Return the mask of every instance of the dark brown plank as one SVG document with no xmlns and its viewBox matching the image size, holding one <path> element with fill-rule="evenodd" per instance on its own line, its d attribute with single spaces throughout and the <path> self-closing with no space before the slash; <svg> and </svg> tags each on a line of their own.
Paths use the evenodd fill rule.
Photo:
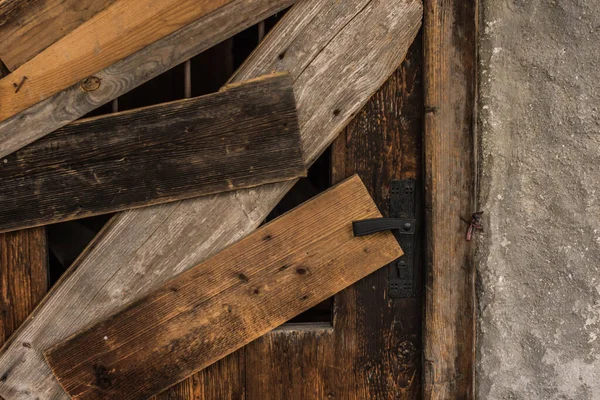
<svg viewBox="0 0 600 400">
<path fill-rule="evenodd" d="M 11 335 L 24 321 L 48 290 L 47 251 L 45 228 L 35 228 L 15 232 L 0 234 L 0 345 L 5 344 Z M 27 348 L 27 343 L 22 344 Z"/>
<path fill-rule="evenodd" d="M 305 174 L 292 82 L 288 75 L 278 74 L 231 86 L 219 93 L 90 119 L 72 124 L 6 157 L 0 165 L 0 231 L 13 230 L 172 201 L 296 178 Z"/>
<path fill-rule="evenodd" d="M 293 328 L 267 334 L 246 347 L 246 379 L 248 398 L 265 400 L 376 399 L 401 399 L 412 400 L 420 398 L 421 318 L 421 290 L 415 298 L 390 299 L 387 294 L 389 269 L 382 268 L 335 296 L 333 327 L 327 328 L 311 325 L 302 330 Z M 422 67 L 422 37 L 417 36 L 401 66 L 371 99 L 332 145 L 332 181 L 337 182 L 354 173 L 358 173 L 383 214 L 388 214 L 389 184 L 391 179 L 421 179 L 421 141 L 423 116 Z"/>
<path fill-rule="evenodd" d="M 0 2 L 0 49 L 0 58 L 11 71 L 28 61 L 43 50 L 103 9 L 116 0 L 5 0 Z"/>
<path fill-rule="evenodd" d="M 181 380 L 250 342 L 400 256 L 403 252 L 390 232 L 362 237 L 353 237 L 351 221 L 382 216 L 360 180 L 356 175 L 270 223 L 203 263 L 183 273 L 144 298 L 140 299 L 106 320 L 45 351 L 46 359 L 64 389 L 75 399 L 144 399 Z"/>
<path fill-rule="evenodd" d="M 427 267 L 425 296 L 424 347 L 424 399 L 474 399 L 475 327 L 475 275 L 471 242 L 464 240 L 467 226 L 462 219 L 469 220 L 475 209 L 474 129 L 475 119 L 477 64 L 477 0 L 466 1 L 454 0 L 430 0 L 425 2 L 424 33 L 424 57 L 425 119 L 424 139 L 425 153 L 425 196 L 427 224 Z"/>
</svg>

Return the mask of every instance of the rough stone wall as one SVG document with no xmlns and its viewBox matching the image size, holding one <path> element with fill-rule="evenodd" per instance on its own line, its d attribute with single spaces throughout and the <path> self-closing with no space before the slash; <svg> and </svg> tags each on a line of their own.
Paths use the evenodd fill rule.
<svg viewBox="0 0 600 400">
<path fill-rule="evenodd" d="M 600 34 L 600 0 L 481 0 L 480 77 L 479 131 L 480 135 L 480 209 L 485 211 L 486 232 L 478 238 L 478 346 L 477 389 L 478 399 L 519 399 L 528 400 L 577 399 L 600 399 Z"/>
</svg>

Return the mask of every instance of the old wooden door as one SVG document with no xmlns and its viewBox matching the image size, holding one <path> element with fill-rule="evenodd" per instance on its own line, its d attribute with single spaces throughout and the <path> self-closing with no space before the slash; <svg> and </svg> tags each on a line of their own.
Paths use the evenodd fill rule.
<svg viewBox="0 0 600 400">
<path fill-rule="evenodd" d="M 162 395 L 158 399 L 353 399 L 418 399 L 421 391 L 421 348 L 422 242 L 423 228 L 416 233 L 414 284 L 416 289 L 412 297 L 391 298 L 389 294 L 389 277 L 395 273 L 388 265 L 326 302 L 224 359 Z M 422 40 L 420 34 L 413 44 L 403 64 L 374 96 L 322 157 L 311 168 L 308 178 L 299 182 L 271 215 L 276 215 L 355 173 L 359 174 L 384 215 L 389 213 L 390 185 L 393 180 L 413 179 L 418 189 L 421 178 L 421 140 L 423 108 L 422 69 Z M 234 39 L 233 53 L 236 64 L 244 58 L 254 43 L 256 31 L 249 31 Z M 421 225 L 423 208 L 417 190 L 416 215 Z M 258 33 L 262 37 L 264 26 L 259 26 Z M 267 31 L 274 21 L 268 20 L 266 24 Z"/>
<path fill-rule="evenodd" d="M 392 298 L 389 291 L 390 277 L 397 273 L 395 267 L 387 266 L 322 304 L 163 393 L 156 399 L 274 399 L 413 399 L 421 397 L 421 353 L 422 237 L 424 230 L 418 228 L 415 236 L 414 293 L 409 297 Z M 412 179 L 416 188 L 421 188 L 421 136 L 423 121 L 422 40 L 419 34 L 403 63 L 342 133 L 330 148 L 311 168 L 308 178 L 300 181 L 273 212 L 274 216 L 295 206 L 321 191 L 355 173 L 359 174 L 384 216 L 390 212 L 390 185 L 395 180 Z M 228 40 L 95 111 L 93 116 L 217 91 L 281 16 L 276 16 Z M 50 226 L 46 230 L 48 235 L 50 283 L 55 282 L 110 216 L 100 217 Z M 13 303 L 23 302 L 15 319 L 21 321 L 47 288 L 44 252 L 36 250 L 46 247 L 42 227 L 23 234 L 34 235 L 19 246 L 24 250 L 30 249 L 37 268 L 27 271 L 27 278 L 36 284 L 30 300 L 23 295 Z M 423 210 L 417 189 L 415 216 L 422 227 Z M 23 280 L 17 273 L 5 275 L 16 283 Z"/>
</svg>

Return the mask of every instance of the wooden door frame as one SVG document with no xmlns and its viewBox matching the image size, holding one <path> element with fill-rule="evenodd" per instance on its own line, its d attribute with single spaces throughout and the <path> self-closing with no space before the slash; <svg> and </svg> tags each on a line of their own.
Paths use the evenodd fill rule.
<svg viewBox="0 0 600 400">
<path fill-rule="evenodd" d="M 473 245 L 464 238 L 468 226 L 463 220 L 469 220 L 475 211 L 476 175 L 476 134 L 478 0 L 424 0 L 424 86 L 425 106 L 424 139 L 426 218 L 427 241 L 423 341 L 423 399 L 472 399 L 475 395 L 475 342 L 476 338 L 475 297 L 475 273 L 473 257 Z"/>
</svg>

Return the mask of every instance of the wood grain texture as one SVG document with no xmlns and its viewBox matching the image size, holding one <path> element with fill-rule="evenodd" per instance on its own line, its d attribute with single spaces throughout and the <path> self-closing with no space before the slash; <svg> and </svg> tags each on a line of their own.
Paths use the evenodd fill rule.
<svg viewBox="0 0 600 400">
<path fill-rule="evenodd" d="M 137 1 L 119 0 L 101 11 L 4 78 L 0 80 L 0 122 L 82 80 L 81 89 L 87 91 L 96 91 L 98 84 L 86 84 L 86 78 L 200 18 L 204 17 L 233 0 L 135 0 Z"/>
<path fill-rule="evenodd" d="M 425 298 L 423 389 L 425 399 L 474 399 L 475 328 L 475 275 L 471 242 L 464 240 L 468 225 L 462 219 L 469 220 L 475 209 L 474 129 L 475 119 L 477 63 L 477 1 L 432 0 L 425 2 L 424 39 L 425 128 L 424 132 L 427 235 L 427 268 Z"/>
<path fill-rule="evenodd" d="M 41 351 L 89 324 L 105 317 L 127 303 L 144 295 L 178 273 L 199 263 L 253 231 L 263 220 L 294 183 L 267 184 L 257 188 L 124 212 L 113 219 L 63 277 L 35 313 L 36 319 L 22 328 L 18 337 L 31 340 L 34 351 L 24 357 L 22 349 L 15 346 L 6 347 L 0 357 L 0 375 L 10 366 L 15 365 L 5 382 L 0 382 L 0 394 L 8 400 L 29 398 L 23 393 L 33 393 L 42 400 L 60 398 L 61 390 L 42 357 Z M 419 29 L 422 15 L 421 3 L 417 1 L 370 1 L 357 11 L 346 1 L 347 7 L 339 7 L 339 0 L 306 0 L 294 6 L 267 36 L 236 76 L 235 80 L 244 80 L 271 72 L 285 70 L 299 62 L 307 67 L 292 74 L 305 160 L 311 162 L 323 151 L 400 64 Z M 305 32 L 320 31 L 315 37 L 319 43 L 316 51 L 304 52 L 304 47 L 288 48 L 286 41 L 290 34 L 301 40 Z M 313 26 L 314 16 L 333 8 L 340 9 L 327 20 Z M 339 25 L 336 18 L 344 18 L 348 23 Z M 316 45 L 312 40 L 304 45 L 312 48 Z M 310 106 L 312 114 L 302 110 Z M 345 10 L 353 14 L 348 19 Z"/>
<path fill-rule="evenodd" d="M 30 59 L 105 8 L 117 0 L 5 0 L 0 3 L 0 43 L 0 58 L 11 72 Z"/>
<path fill-rule="evenodd" d="M 48 260 L 46 234 L 44 227 L 0 234 L 0 344 L 6 343 L 11 335 L 26 319 L 33 309 L 42 299 L 48 289 L 48 273 L 47 266 Z M 26 347 L 27 343 L 19 344 Z"/>
<path fill-rule="evenodd" d="M 32 144 L 6 157 L 0 165 L 0 232 L 43 225 L 249 187 L 297 178 L 305 175 L 292 81 L 289 75 L 276 73 L 228 87 L 218 93 L 75 122 Z"/>
<path fill-rule="evenodd" d="M 295 0 L 233 0 L 222 7 L 124 59 L 94 74 L 101 84 L 93 91 L 82 90 L 80 82 L 44 100 L 38 99 L 35 105 L 13 117 L 0 122 L 0 157 L 3 157 L 67 124 L 153 78 L 233 35 L 292 4 Z"/>
<path fill-rule="evenodd" d="M 333 326 L 328 329 L 315 329 L 311 323 L 310 329 L 287 329 L 269 333 L 245 347 L 247 398 L 268 400 L 373 399 L 399 399 L 414 400 L 420 398 L 421 320 L 421 298 L 391 299 L 387 294 L 389 269 L 382 268 L 335 296 Z M 421 179 L 421 142 L 423 115 L 422 70 L 422 42 L 420 34 L 411 47 L 402 65 L 364 107 L 332 144 L 332 181 L 336 182 L 358 172 L 381 211 L 386 215 L 389 209 L 389 184 L 392 179 Z"/>
<path fill-rule="evenodd" d="M 108 397 L 125 400 L 144 399 L 172 385 L 259 337 L 374 271 L 403 254 L 392 233 L 388 232 L 362 237 L 353 237 L 352 221 L 381 215 L 360 179 L 355 176 L 285 214 L 206 261 L 171 280 L 155 291 L 102 322 L 77 334 L 46 351 L 45 356 L 62 386 L 75 399 L 104 399 Z"/>
</svg>

